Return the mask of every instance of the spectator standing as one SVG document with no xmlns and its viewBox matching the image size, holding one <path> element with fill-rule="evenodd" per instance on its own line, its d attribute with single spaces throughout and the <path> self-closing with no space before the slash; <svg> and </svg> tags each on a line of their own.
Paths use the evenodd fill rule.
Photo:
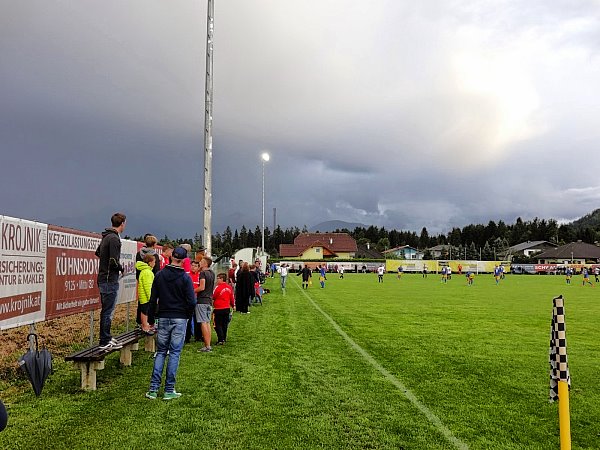
<svg viewBox="0 0 600 450">
<path fill-rule="evenodd" d="M 176 376 L 179 364 L 180 356 L 184 343 L 187 319 L 196 302 L 191 278 L 186 274 L 182 267 L 183 261 L 187 256 L 187 251 L 180 246 L 173 250 L 172 263 L 159 272 L 155 278 L 150 299 L 148 321 L 153 326 L 155 319 L 155 314 L 159 318 L 157 334 L 157 350 L 152 373 L 149 390 L 145 396 L 150 399 L 156 399 L 161 385 L 163 369 L 168 356 L 165 379 L 163 400 L 170 400 L 178 398 L 182 395 L 175 391 Z"/>
<path fill-rule="evenodd" d="M 160 270 L 160 258 L 157 252 L 155 247 L 158 241 L 156 237 L 150 234 L 146 234 L 144 237 L 144 245 L 136 255 L 136 263 L 143 260 L 146 255 L 150 255 L 154 256 L 155 260 L 155 264 L 153 270 L 154 275 Z M 136 266 L 136 279 L 140 279 L 139 278 L 140 273 Z"/>
<path fill-rule="evenodd" d="M 242 267 L 238 269 L 236 284 L 235 294 L 236 310 L 243 314 L 249 314 L 248 308 L 250 299 L 254 294 L 253 278 L 250 272 L 248 263 L 243 263 Z"/>
<path fill-rule="evenodd" d="M 169 264 L 170 264 L 171 260 L 171 256 L 174 248 L 172 244 L 168 243 L 167 243 L 162 246 L 162 254 L 158 256 L 160 256 L 160 269 L 158 270 L 161 270 Z"/>
<path fill-rule="evenodd" d="M 196 323 L 195 316 L 195 311 L 192 310 L 190 313 L 186 329 L 186 334 L 185 343 L 189 343 L 193 335 L 197 343 L 202 340 L 200 325 Z M 192 283 L 195 293 L 199 286 L 200 262 L 196 261 L 192 261 L 191 264 L 190 278 L 192 279 Z"/>
<path fill-rule="evenodd" d="M 286 286 L 286 282 L 288 274 L 288 268 L 286 263 L 280 265 L 280 276 L 281 286 L 282 290 L 285 290 Z"/>
<path fill-rule="evenodd" d="M 236 278 L 237 266 L 236 262 L 234 260 L 231 267 L 228 271 L 228 278 L 229 282 L 233 289 L 235 289 Z"/>
<path fill-rule="evenodd" d="M 147 335 L 154 335 L 154 329 L 148 324 L 148 303 L 150 298 L 152 285 L 154 278 L 153 268 L 155 267 L 156 261 L 153 254 L 147 254 L 143 257 L 143 261 L 137 261 L 135 268 L 139 271 L 138 286 L 138 298 L 137 321 L 141 328 Z"/>
<path fill-rule="evenodd" d="M 190 274 L 191 270 L 191 259 L 189 258 L 189 254 L 191 251 L 191 245 L 185 243 L 180 245 L 180 247 L 184 248 L 187 256 L 184 258 L 182 266 L 185 273 Z"/>
<path fill-rule="evenodd" d="M 198 352 L 211 352 L 211 330 L 210 326 L 212 309 L 212 297 L 215 281 L 215 275 L 210 269 L 213 260 L 208 256 L 204 256 L 200 262 L 199 284 L 195 291 L 197 295 L 196 314 L 196 323 L 199 324 L 204 345 Z"/>
<path fill-rule="evenodd" d="M 250 304 L 259 302 L 259 300 L 260 278 L 260 268 L 255 264 L 253 264 L 248 267 L 252 276 L 253 291 L 253 295 L 251 296 L 251 300 Z"/>
<path fill-rule="evenodd" d="M 224 345 L 226 341 L 228 325 L 231 317 L 231 308 L 235 309 L 235 303 L 233 291 L 231 287 L 227 282 L 227 276 L 224 272 L 217 275 L 217 285 L 214 291 L 213 296 L 215 330 L 217 334 L 217 341 L 216 345 Z"/>
<path fill-rule="evenodd" d="M 111 218 L 111 228 L 106 228 L 102 235 L 102 239 L 95 253 L 100 260 L 97 281 L 100 293 L 101 301 L 100 328 L 99 345 L 100 349 L 118 349 L 123 347 L 112 338 L 111 331 L 111 327 L 119 286 L 119 274 L 124 272 L 124 268 L 120 263 L 121 244 L 120 235 L 124 230 L 126 225 L 126 216 L 121 213 L 115 213 Z"/>
</svg>

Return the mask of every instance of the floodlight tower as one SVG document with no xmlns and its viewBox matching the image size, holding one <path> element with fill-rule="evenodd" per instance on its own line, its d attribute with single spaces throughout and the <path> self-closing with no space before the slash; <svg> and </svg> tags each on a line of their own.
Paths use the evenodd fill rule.
<svg viewBox="0 0 600 450">
<path fill-rule="evenodd" d="M 262 226 L 261 239 L 261 254 L 264 255 L 265 253 L 264 248 L 264 244 L 265 238 L 264 240 L 265 226 L 265 163 L 269 161 L 270 157 L 269 153 L 264 152 L 261 156 L 262 162 Z"/>
<path fill-rule="evenodd" d="M 212 255 L 211 250 L 212 246 L 211 207 L 212 199 L 212 122 L 213 100 L 213 43 L 214 21 L 214 4 L 213 0 L 208 0 L 207 15 L 206 67 L 205 82 L 205 116 L 204 139 L 204 207 L 203 240 L 207 255 Z"/>
</svg>

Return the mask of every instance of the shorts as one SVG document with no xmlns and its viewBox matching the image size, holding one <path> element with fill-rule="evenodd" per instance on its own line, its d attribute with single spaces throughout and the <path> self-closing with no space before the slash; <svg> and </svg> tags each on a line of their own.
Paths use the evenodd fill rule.
<svg viewBox="0 0 600 450">
<path fill-rule="evenodd" d="M 196 322 L 201 323 L 210 323 L 211 321 L 212 306 L 208 304 L 196 304 L 195 310 Z"/>
</svg>

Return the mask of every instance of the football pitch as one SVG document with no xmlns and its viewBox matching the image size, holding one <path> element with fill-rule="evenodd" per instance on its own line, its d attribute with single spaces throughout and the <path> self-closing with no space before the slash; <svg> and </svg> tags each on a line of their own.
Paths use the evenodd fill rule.
<svg viewBox="0 0 600 450">
<path fill-rule="evenodd" d="M 565 297 L 568 351 L 571 376 L 571 425 L 573 449 L 600 448 L 600 393 L 597 387 L 600 302 L 600 287 L 583 286 L 577 276 L 569 287 L 560 276 L 508 276 L 497 285 L 491 275 L 476 275 L 473 287 L 468 287 L 464 276 L 455 275 L 444 285 L 437 275 L 404 274 L 401 280 L 388 273 L 380 284 L 375 274 L 346 274 L 342 281 L 337 274 L 328 274 L 325 288 L 321 290 L 316 274 L 309 290 L 300 290 L 300 278 L 290 273 L 285 294 L 279 287 L 279 278 L 267 279 L 264 306 L 253 306 L 249 315 L 234 314 L 227 345 L 207 354 L 198 354 L 196 343 L 184 347 L 176 387 L 184 396 L 171 402 L 144 399 L 153 361 L 142 351 L 135 353 L 133 367 L 120 367 L 114 353 L 98 376 L 98 392 L 80 392 L 78 371 L 57 360 L 57 370 L 38 400 L 29 391 L 9 398 L 10 426 L 0 434 L 0 448 L 106 448 L 184 449 L 197 448 L 266 449 L 303 448 L 506 449 L 559 449 L 558 404 L 548 404 L 549 373 L 548 356 L 552 298 L 560 293 Z"/>
</svg>

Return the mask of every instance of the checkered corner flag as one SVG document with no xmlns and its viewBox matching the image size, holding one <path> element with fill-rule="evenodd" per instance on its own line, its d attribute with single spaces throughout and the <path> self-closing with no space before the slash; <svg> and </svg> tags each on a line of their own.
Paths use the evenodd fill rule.
<svg viewBox="0 0 600 450">
<path fill-rule="evenodd" d="M 559 381 L 567 382 L 570 389 L 571 382 L 568 365 L 564 303 L 562 295 L 553 299 L 553 310 L 551 326 L 549 356 L 550 370 L 550 381 L 549 402 L 552 403 L 559 398 Z"/>
</svg>

